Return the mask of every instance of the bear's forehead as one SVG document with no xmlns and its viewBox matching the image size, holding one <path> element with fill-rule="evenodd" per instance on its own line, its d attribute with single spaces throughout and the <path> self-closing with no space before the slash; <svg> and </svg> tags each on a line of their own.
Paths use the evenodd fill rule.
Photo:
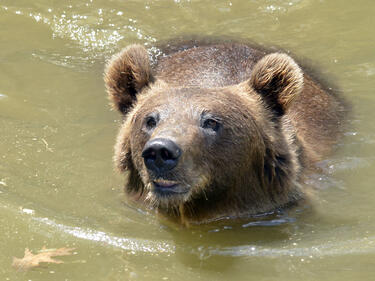
<svg viewBox="0 0 375 281">
<path fill-rule="evenodd" d="M 166 89 L 160 89 L 157 91 L 151 91 L 145 95 L 140 104 L 142 111 L 152 111 L 152 110 L 165 112 L 165 114 L 189 114 L 193 116 L 199 115 L 203 112 L 209 112 L 226 114 L 229 111 L 237 110 L 245 107 L 243 98 L 240 94 L 228 89 L 215 89 L 193 88 L 168 88 Z M 245 99 L 245 100 L 251 107 L 251 100 Z"/>
<path fill-rule="evenodd" d="M 177 97 L 173 97 L 169 96 L 148 102 L 143 103 L 143 104 L 138 112 L 139 113 L 146 116 L 151 114 L 158 115 L 160 119 L 165 119 L 173 117 L 176 121 L 180 120 L 193 119 L 198 119 L 206 112 L 216 112 L 218 115 L 220 112 L 220 108 L 216 108 L 214 104 L 210 104 L 199 101 L 189 98 Z"/>
</svg>

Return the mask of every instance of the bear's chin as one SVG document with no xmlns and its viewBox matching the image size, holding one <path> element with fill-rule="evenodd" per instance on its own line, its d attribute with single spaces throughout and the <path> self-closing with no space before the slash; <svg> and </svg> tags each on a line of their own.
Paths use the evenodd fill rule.
<svg viewBox="0 0 375 281">
<path fill-rule="evenodd" d="M 148 184 L 148 192 L 146 197 L 146 201 L 151 205 L 156 207 L 169 208 L 177 207 L 182 204 L 188 201 L 191 195 L 191 191 L 190 187 L 182 185 L 183 184 L 176 183 L 172 185 L 161 185 L 157 182 L 153 182 Z"/>
</svg>

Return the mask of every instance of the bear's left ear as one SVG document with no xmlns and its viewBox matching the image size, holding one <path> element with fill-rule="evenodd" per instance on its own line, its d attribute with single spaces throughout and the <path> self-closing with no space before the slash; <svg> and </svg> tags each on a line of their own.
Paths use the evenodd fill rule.
<svg viewBox="0 0 375 281">
<path fill-rule="evenodd" d="M 284 114 L 295 97 L 300 94 L 303 88 L 303 74 L 300 68 L 292 58 L 285 54 L 277 53 L 274 53 L 267 55 L 257 62 L 252 71 L 249 83 L 252 88 L 259 94 L 260 94 L 272 111 L 278 116 L 280 116 Z"/>
<path fill-rule="evenodd" d="M 125 115 L 130 109 L 137 99 L 137 94 L 154 81 L 151 71 L 151 68 L 148 54 L 146 49 L 140 45 L 130 45 L 111 59 L 105 69 L 104 78 L 107 91 L 110 99 L 114 108 L 118 110 Z"/>
</svg>

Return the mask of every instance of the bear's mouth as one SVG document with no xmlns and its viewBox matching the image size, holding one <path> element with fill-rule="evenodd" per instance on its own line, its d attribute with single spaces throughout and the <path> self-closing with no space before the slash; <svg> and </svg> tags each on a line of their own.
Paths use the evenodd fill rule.
<svg viewBox="0 0 375 281">
<path fill-rule="evenodd" d="M 184 194 L 188 192 L 188 189 L 179 183 L 179 182 L 171 180 L 159 179 L 157 179 L 152 181 L 152 192 L 160 196 L 171 196 L 180 194 Z"/>
</svg>

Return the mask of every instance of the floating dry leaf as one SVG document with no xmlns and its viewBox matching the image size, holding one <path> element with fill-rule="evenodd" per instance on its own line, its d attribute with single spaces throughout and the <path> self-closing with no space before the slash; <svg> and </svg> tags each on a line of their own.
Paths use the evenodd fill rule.
<svg viewBox="0 0 375 281">
<path fill-rule="evenodd" d="M 73 248 L 46 249 L 44 246 L 41 251 L 37 254 L 33 254 L 29 249 L 25 249 L 24 257 L 20 259 L 13 257 L 13 261 L 12 266 L 19 270 L 24 271 L 29 269 L 40 265 L 40 263 L 54 263 L 59 264 L 64 262 L 62 261 L 51 258 L 57 256 L 61 256 L 72 255 Z"/>
</svg>

